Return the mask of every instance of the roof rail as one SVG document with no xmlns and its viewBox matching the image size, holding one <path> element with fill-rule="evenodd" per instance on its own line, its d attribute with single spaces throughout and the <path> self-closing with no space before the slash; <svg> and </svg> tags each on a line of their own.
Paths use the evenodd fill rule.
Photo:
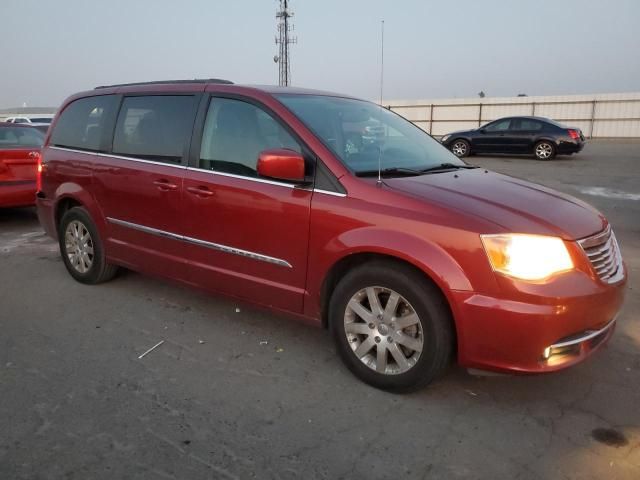
<svg viewBox="0 0 640 480">
<path fill-rule="evenodd" d="M 234 84 L 230 80 L 219 79 L 211 78 L 213 79 L 171 80 L 153 81 L 129 83 L 98 86 L 94 89 L 112 88 L 117 87 L 150 85 L 167 84 L 189 84 L 194 83 L 203 84 L 207 83 L 226 84 Z"/>
</svg>

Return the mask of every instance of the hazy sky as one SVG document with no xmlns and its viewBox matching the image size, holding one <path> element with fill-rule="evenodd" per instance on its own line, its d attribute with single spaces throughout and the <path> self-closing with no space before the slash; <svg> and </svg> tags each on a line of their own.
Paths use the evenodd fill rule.
<svg viewBox="0 0 640 480">
<path fill-rule="evenodd" d="M 593 93 L 640 90 L 640 0 L 468 0 L 464 1 L 408 0 L 291 0 L 298 43 L 292 47 L 292 76 L 294 85 L 343 92 L 374 100 L 379 94 L 380 20 L 385 19 L 385 99 L 396 99 L 473 96 L 482 89 L 489 95 Z M 277 83 L 277 67 L 274 63 L 277 0 L 0 0 L 0 30 L 2 38 L 2 56 L 0 62 L 0 108 L 19 106 L 56 106 L 69 94 L 98 85 L 158 79 L 220 77 L 239 83 Z"/>
</svg>

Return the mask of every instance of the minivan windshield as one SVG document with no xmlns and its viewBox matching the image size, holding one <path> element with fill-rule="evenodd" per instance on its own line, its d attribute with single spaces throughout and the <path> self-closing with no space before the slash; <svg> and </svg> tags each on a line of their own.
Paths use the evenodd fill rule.
<svg viewBox="0 0 640 480">
<path fill-rule="evenodd" d="M 276 97 L 325 143 L 351 171 L 360 176 L 377 175 L 379 164 L 384 175 L 418 175 L 424 173 L 432 173 L 449 168 L 463 168 L 468 166 L 425 132 L 400 116 L 374 103 L 353 99 L 320 95 L 280 94 Z"/>
</svg>

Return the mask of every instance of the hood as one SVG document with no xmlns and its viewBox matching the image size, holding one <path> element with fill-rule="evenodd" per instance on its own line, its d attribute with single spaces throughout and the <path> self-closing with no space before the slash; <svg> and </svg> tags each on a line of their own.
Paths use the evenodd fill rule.
<svg viewBox="0 0 640 480">
<path fill-rule="evenodd" d="M 505 232 L 561 236 L 568 241 L 587 237 L 604 229 L 607 223 L 606 219 L 594 208 L 578 199 L 539 185 L 483 169 L 470 169 L 411 177 L 388 178 L 383 181 L 390 188 L 436 204 L 482 218 L 503 228 Z"/>
<path fill-rule="evenodd" d="M 442 137 L 455 135 L 458 134 L 465 134 L 473 132 L 477 130 L 478 129 L 467 129 L 463 130 L 459 130 L 447 133 L 443 135 L 442 136 Z"/>
</svg>

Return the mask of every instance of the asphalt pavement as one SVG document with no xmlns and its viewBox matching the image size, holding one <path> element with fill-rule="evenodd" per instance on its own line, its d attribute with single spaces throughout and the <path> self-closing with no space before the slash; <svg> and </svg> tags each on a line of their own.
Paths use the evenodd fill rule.
<svg viewBox="0 0 640 480">
<path fill-rule="evenodd" d="M 640 142 L 591 142 L 581 154 L 543 163 L 528 157 L 470 157 L 471 163 L 544 184 L 586 200 L 608 216 L 617 235 L 630 273 L 626 303 L 612 341 L 588 361 L 568 370 L 544 376 L 476 377 L 455 366 L 443 379 L 412 395 L 394 395 L 373 389 L 354 378 L 340 363 L 328 332 L 224 298 L 212 296 L 131 272 L 124 272 L 113 281 L 99 286 L 86 286 L 73 281 L 60 261 L 56 243 L 42 233 L 33 209 L 0 210 L 0 479 L 324 479 L 398 478 L 407 479 L 640 479 L 640 150 Z M 161 345 L 139 359 L 140 355 L 162 341 Z"/>
</svg>

